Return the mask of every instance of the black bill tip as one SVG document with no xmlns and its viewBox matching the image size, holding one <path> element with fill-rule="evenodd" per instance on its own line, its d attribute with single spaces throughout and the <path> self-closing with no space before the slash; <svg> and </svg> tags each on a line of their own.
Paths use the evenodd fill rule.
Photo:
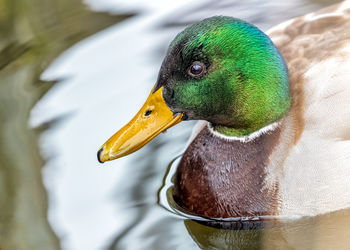
<svg viewBox="0 0 350 250">
<path fill-rule="evenodd" d="M 97 153 L 97 158 L 100 163 L 104 163 L 101 159 L 101 155 L 103 151 L 105 148 L 106 147 L 102 147 Z"/>
</svg>

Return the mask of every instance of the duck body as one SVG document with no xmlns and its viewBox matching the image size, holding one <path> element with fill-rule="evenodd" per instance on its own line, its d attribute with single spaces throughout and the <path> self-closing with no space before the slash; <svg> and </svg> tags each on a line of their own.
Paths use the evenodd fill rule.
<svg viewBox="0 0 350 250">
<path fill-rule="evenodd" d="M 182 120 L 200 120 L 194 130 L 189 144 L 178 166 L 174 181 L 174 199 L 179 206 L 191 214 L 214 219 L 238 217 L 275 216 L 312 216 L 350 207 L 350 2 L 346 1 L 323 10 L 285 22 L 266 32 L 272 42 L 253 27 L 242 21 L 225 17 L 215 17 L 191 26 L 174 39 L 163 62 L 157 82 L 148 99 L 135 118 L 102 146 L 98 154 L 99 161 L 103 162 L 129 154 L 142 147 L 157 134 Z"/>
<path fill-rule="evenodd" d="M 291 110 L 286 117 L 281 120 L 275 128 L 252 139 L 223 137 L 212 131 L 208 122 L 200 122 L 192 136 L 193 140 L 183 156 L 176 173 L 174 198 L 180 206 L 195 214 L 211 218 L 262 216 L 276 215 L 281 216 L 311 216 L 349 207 L 350 203 L 350 13 L 349 4 L 344 3 L 286 22 L 267 32 L 286 61 L 289 70 L 291 91 L 293 98 Z"/>
</svg>

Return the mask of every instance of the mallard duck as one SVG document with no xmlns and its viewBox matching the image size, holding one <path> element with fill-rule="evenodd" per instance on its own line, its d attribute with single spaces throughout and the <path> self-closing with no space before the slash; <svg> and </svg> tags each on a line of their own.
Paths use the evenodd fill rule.
<svg viewBox="0 0 350 250">
<path fill-rule="evenodd" d="M 199 120 L 193 131 L 190 144 L 184 153 L 178 166 L 174 181 L 174 201 L 188 213 L 208 218 L 219 218 L 269 216 L 310 216 L 350 207 L 350 2 L 348 1 L 320 11 L 282 23 L 265 34 L 256 27 L 242 20 L 225 16 L 215 16 L 193 24 L 177 35 L 171 43 L 161 67 L 156 83 L 143 106 L 133 119 L 105 143 L 98 152 L 98 161 L 105 162 L 130 154 L 142 147 L 160 133 L 184 120 Z"/>
</svg>

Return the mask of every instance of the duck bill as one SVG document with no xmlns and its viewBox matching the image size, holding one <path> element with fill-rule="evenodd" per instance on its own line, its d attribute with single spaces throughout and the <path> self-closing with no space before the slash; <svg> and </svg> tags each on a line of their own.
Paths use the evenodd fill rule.
<svg viewBox="0 0 350 250">
<path fill-rule="evenodd" d="M 141 148 L 160 133 L 180 122 L 182 117 L 182 114 L 175 115 L 166 104 L 163 97 L 162 92 L 163 86 L 154 93 L 152 90 L 145 103 L 133 119 L 115 134 L 106 142 L 102 146 L 98 152 L 98 159 L 101 163 L 122 157 L 132 153 Z"/>
</svg>

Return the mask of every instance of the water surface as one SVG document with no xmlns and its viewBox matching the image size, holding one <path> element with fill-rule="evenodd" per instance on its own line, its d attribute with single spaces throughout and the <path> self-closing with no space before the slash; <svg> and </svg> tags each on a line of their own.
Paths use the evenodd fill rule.
<svg viewBox="0 0 350 250">
<path fill-rule="evenodd" d="M 132 118 L 144 101 L 155 81 L 165 51 L 172 38 L 186 25 L 211 15 L 229 15 L 244 19 L 265 30 L 285 20 L 329 5 L 332 1 L 300 0 L 291 2 L 271 1 L 151 1 L 87 0 L 84 4 L 79 1 L 27 1 L 23 0 L 9 1 L 1 0 L 5 7 L 0 16 L 2 31 L 0 70 L 1 105 L 0 110 L 1 151 L 0 192 L 0 249 L 137 249 L 349 249 L 350 243 L 350 210 L 340 211 L 321 216 L 273 223 L 264 229 L 242 230 L 232 230 L 210 227 L 194 221 L 173 212 L 166 201 L 166 190 L 171 184 L 171 173 L 167 172 L 169 163 L 184 150 L 194 122 L 184 122 L 171 129 L 134 154 L 100 166 L 96 159 L 96 151 L 103 142 Z"/>
</svg>

